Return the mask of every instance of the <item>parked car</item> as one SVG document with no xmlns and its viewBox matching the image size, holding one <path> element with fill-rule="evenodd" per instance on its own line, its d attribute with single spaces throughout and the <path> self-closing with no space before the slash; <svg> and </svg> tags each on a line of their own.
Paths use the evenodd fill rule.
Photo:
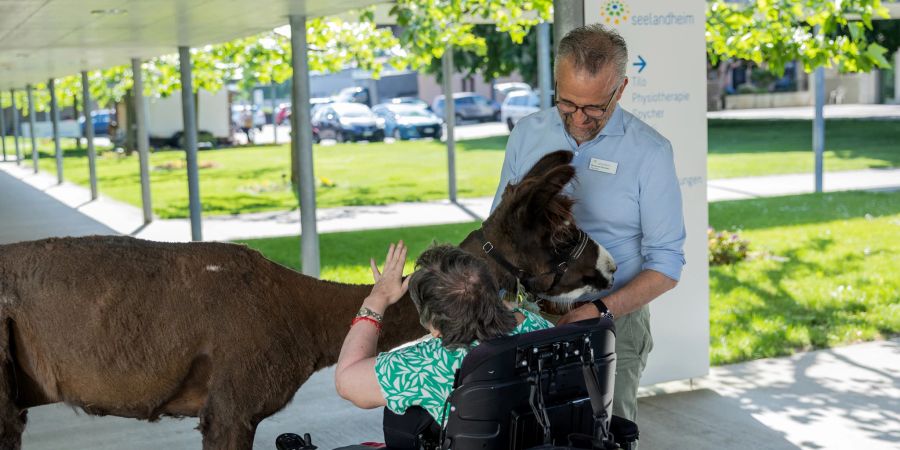
<svg viewBox="0 0 900 450">
<path fill-rule="evenodd" d="M 455 118 L 457 123 L 463 120 L 476 120 L 482 122 L 493 120 L 495 116 L 495 111 L 489 100 L 482 95 L 470 92 L 453 93 L 455 109 Z M 432 105 L 432 109 L 439 117 L 444 117 L 444 96 L 440 95 L 434 98 Z"/>
<path fill-rule="evenodd" d="M 510 131 L 512 130 L 517 122 L 524 117 L 540 110 L 540 100 L 537 94 L 531 91 L 526 91 L 519 90 L 508 93 L 501 107 L 501 121 L 507 124 Z"/>
<path fill-rule="evenodd" d="M 275 120 L 278 125 L 290 124 L 292 109 L 291 104 L 287 103 L 283 103 L 279 105 Z M 335 100 L 329 97 L 317 97 L 315 98 L 310 98 L 309 103 L 310 103 L 311 113 L 315 111 L 318 106 L 324 104 L 331 103 Z"/>
<path fill-rule="evenodd" d="M 91 111 L 91 117 L 95 136 L 105 136 L 109 135 L 109 131 L 110 123 L 115 121 L 115 110 L 102 109 Z M 78 120 L 82 136 L 86 135 L 85 119 L 82 115 Z"/>
<path fill-rule="evenodd" d="M 384 125 L 384 120 L 375 115 L 369 107 L 356 103 L 337 102 L 325 105 L 318 109 L 312 119 L 312 125 L 315 131 L 313 139 L 317 142 L 323 139 L 333 139 L 339 142 L 363 140 L 374 141 L 383 141 L 385 136 Z"/>
<path fill-rule="evenodd" d="M 388 104 L 379 104 L 372 108 L 373 112 L 384 120 L 385 127 L 384 131 L 386 136 L 391 136 L 398 140 L 405 140 L 413 138 L 429 137 L 436 139 L 441 139 L 443 120 L 428 110 L 418 105 L 403 103 L 390 103 Z"/>
<path fill-rule="evenodd" d="M 384 102 L 386 104 L 402 104 L 418 106 L 429 111 L 432 111 L 431 106 L 426 102 L 416 97 L 398 97 L 390 99 Z"/>
<path fill-rule="evenodd" d="M 368 88 L 355 86 L 342 89 L 334 98 L 335 102 L 361 103 L 367 106 L 371 106 L 371 96 Z"/>
<path fill-rule="evenodd" d="M 493 87 L 495 99 L 502 104 L 510 93 L 520 91 L 524 91 L 528 92 L 533 90 L 529 84 L 522 82 L 507 82 L 503 83 L 496 83 Z"/>
</svg>

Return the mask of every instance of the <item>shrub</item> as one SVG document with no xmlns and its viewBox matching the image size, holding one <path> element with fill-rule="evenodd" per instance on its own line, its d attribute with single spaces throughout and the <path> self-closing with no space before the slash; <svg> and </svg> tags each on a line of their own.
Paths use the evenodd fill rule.
<svg viewBox="0 0 900 450">
<path fill-rule="evenodd" d="M 747 258 L 749 245 L 748 241 L 741 238 L 737 232 L 717 231 L 710 227 L 708 230 L 709 262 L 710 266 L 732 264 L 741 261 Z"/>
</svg>

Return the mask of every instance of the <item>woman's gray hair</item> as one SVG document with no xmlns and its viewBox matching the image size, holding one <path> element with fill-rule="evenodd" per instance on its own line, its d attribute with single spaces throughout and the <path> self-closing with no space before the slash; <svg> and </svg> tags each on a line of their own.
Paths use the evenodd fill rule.
<svg viewBox="0 0 900 450">
<path fill-rule="evenodd" d="M 554 70 L 558 72 L 561 61 L 570 57 L 576 69 L 587 71 L 590 75 L 595 75 L 609 65 L 613 65 L 620 79 L 625 79 L 628 59 L 627 46 L 624 38 L 614 30 L 599 24 L 591 24 L 576 28 L 567 33 L 560 41 L 556 53 Z M 554 72 L 555 78 L 558 78 L 558 73 Z"/>
<path fill-rule="evenodd" d="M 485 262 L 459 248 L 447 245 L 437 245 L 425 251 L 417 260 L 415 272 L 411 275 L 409 290 L 412 299 L 419 313 L 421 324 L 426 328 L 430 325 L 441 333 L 443 346 L 450 349 L 469 346 L 476 339 L 480 341 L 506 335 L 516 327 L 515 314 L 504 306 L 500 298 L 498 285 Z"/>
</svg>

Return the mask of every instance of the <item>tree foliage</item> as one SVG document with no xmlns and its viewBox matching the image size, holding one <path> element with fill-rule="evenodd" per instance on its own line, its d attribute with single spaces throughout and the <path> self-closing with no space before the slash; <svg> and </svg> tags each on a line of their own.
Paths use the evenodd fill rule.
<svg viewBox="0 0 900 450">
<path fill-rule="evenodd" d="M 524 81 L 532 85 L 536 85 L 538 76 L 537 51 L 537 28 L 533 27 L 518 44 L 508 33 L 499 31 L 494 25 L 479 24 L 472 29 L 473 33 L 484 40 L 486 45 L 485 51 L 481 52 L 459 48 L 454 48 L 454 66 L 456 71 L 464 73 L 469 76 L 480 74 L 487 82 L 514 73 L 519 73 Z M 439 82 L 442 77 L 442 66 L 439 59 L 433 59 L 431 63 L 424 68 L 425 73 L 437 75 Z"/>
<path fill-rule="evenodd" d="M 889 16 L 879 0 L 803 0 L 759 0 L 747 3 L 733 3 L 722 0 L 715 0 L 707 3 L 706 41 L 708 54 L 713 63 L 730 58 L 750 60 L 781 76 L 788 61 L 798 60 L 808 73 L 819 67 L 836 67 L 843 72 L 865 72 L 877 67 L 888 67 L 885 47 L 867 37 L 867 32 L 873 30 L 873 18 Z"/>
<path fill-rule="evenodd" d="M 308 62 L 310 70 L 321 72 L 337 71 L 349 65 L 370 71 L 377 77 L 384 65 L 415 70 L 431 67 L 443 54 L 448 45 L 467 53 L 458 66 L 473 71 L 485 66 L 488 77 L 502 76 L 513 70 L 515 64 L 506 60 L 515 44 L 522 43 L 530 28 L 542 20 L 550 20 L 553 0 L 509 0 L 502 2 L 487 0 L 399 0 L 389 12 L 403 31 L 396 37 L 390 28 L 377 26 L 374 21 L 374 8 L 368 8 L 359 12 L 359 21 L 346 21 L 336 17 L 313 18 L 307 21 Z M 274 31 L 191 49 L 194 89 L 219 90 L 226 82 L 235 81 L 242 90 L 259 84 L 282 83 L 291 77 L 291 51 L 289 38 Z M 179 63 L 177 53 L 149 59 L 143 63 L 144 94 L 148 96 L 169 96 L 180 89 Z M 130 63 L 90 72 L 91 95 L 100 106 L 107 106 L 123 99 L 133 84 Z M 68 105 L 81 94 L 80 75 L 74 74 L 56 80 L 59 105 Z M 44 82 L 34 85 L 36 111 L 49 109 L 49 95 Z M 17 107 L 27 113 L 25 91 L 17 91 Z M 9 106 L 10 100 L 8 93 L 0 97 L 0 105 Z M 492 26 L 474 25 L 474 21 L 493 22 Z"/>
</svg>

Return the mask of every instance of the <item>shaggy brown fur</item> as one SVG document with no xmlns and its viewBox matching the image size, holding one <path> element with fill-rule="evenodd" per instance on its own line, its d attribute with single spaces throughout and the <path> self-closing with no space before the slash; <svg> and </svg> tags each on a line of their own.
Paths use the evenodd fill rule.
<svg viewBox="0 0 900 450">
<path fill-rule="evenodd" d="M 99 237 L 51 239 L 0 246 L 0 449 L 19 449 L 27 407 L 63 401 L 97 415 L 114 415 L 155 421 L 162 415 L 199 417 L 204 449 L 251 449 L 257 423 L 284 407 L 312 373 L 335 363 L 349 323 L 372 286 L 351 285 L 312 279 L 268 260 L 259 253 L 240 245 L 220 243 L 157 243 L 125 237 Z M 539 162 L 545 166 L 506 191 L 503 203 L 482 227 L 513 262 L 536 273 L 543 273 L 556 257 L 554 237 L 572 234 L 571 202 L 557 194 L 572 175 L 569 156 L 554 154 Z M 378 349 L 385 350 L 424 334 L 412 302 L 406 297 L 388 311 Z M 599 252 L 595 244 L 585 252 L 586 264 L 571 268 L 558 289 L 575 289 L 587 283 L 603 284 L 593 266 Z M 469 237 L 461 246 L 484 258 L 480 244 Z M 509 275 L 491 261 L 493 271 L 509 286 Z"/>
</svg>

